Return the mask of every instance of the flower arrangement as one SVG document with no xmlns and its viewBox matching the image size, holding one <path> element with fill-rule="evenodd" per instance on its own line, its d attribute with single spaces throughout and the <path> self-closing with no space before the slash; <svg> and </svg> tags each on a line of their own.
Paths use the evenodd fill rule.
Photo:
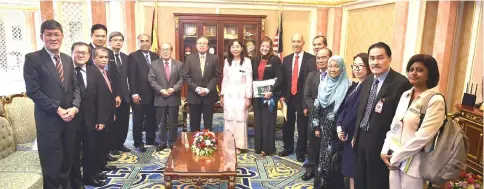
<svg viewBox="0 0 484 189">
<path fill-rule="evenodd" d="M 471 173 L 461 172 L 459 179 L 459 180 L 451 182 L 450 183 L 450 188 L 455 189 L 475 189 L 482 188 L 483 180 L 482 176 L 476 175 Z"/>
<path fill-rule="evenodd" d="M 197 132 L 193 137 L 194 139 L 191 148 L 192 151 L 197 157 L 202 156 L 209 156 L 214 153 L 217 148 L 217 139 L 215 138 L 215 134 L 206 129 L 205 129 L 201 132 Z"/>
</svg>

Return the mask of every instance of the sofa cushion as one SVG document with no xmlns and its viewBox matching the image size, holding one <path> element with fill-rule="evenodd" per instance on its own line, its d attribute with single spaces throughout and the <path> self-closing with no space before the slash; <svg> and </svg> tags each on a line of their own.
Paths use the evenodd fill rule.
<svg viewBox="0 0 484 189">
<path fill-rule="evenodd" d="M 9 120 L 12 125 L 15 143 L 19 144 L 30 143 L 36 139 L 36 129 L 34 115 L 34 105 L 33 101 L 29 98 L 23 96 L 19 97 L 15 96 L 5 103 L 4 107 L 6 112 L 7 119 Z"/>
<path fill-rule="evenodd" d="M 17 151 L 12 154 L 1 160 L 0 161 L 0 172 L 13 172 L 32 173 L 36 173 L 41 174 L 40 160 L 39 159 L 38 155 L 38 151 Z"/>
<path fill-rule="evenodd" d="M 42 189 L 43 187 L 43 179 L 41 175 L 36 173 L 18 173 L 4 172 L 0 172 L 0 181 L 2 188 L 27 189 Z"/>
<path fill-rule="evenodd" d="M 0 117 L 0 160 L 14 153 L 15 149 L 15 145 L 13 133 L 13 130 L 8 120 L 4 117 Z"/>
</svg>

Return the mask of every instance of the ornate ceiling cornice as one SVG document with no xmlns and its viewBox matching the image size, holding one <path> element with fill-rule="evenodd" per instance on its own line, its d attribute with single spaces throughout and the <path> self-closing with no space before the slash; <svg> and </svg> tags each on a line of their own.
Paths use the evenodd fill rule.
<svg viewBox="0 0 484 189">
<path fill-rule="evenodd" d="M 221 1 L 230 2 L 240 2 L 261 3 L 275 4 L 288 5 L 307 5 L 326 6 L 336 6 L 343 5 L 349 3 L 355 2 L 358 0 L 223 0 Z"/>
</svg>

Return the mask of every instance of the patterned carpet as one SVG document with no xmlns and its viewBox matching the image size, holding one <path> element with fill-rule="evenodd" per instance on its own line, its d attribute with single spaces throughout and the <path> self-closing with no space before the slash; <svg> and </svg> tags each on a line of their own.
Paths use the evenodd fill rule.
<svg viewBox="0 0 484 189">
<path fill-rule="evenodd" d="M 253 129 L 249 127 L 249 152 L 238 155 L 238 163 L 236 183 L 236 188 L 246 189 L 253 188 L 271 188 L 278 189 L 282 188 L 289 189 L 308 189 L 313 188 L 312 181 L 304 182 L 300 178 L 305 172 L 302 167 L 302 163 L 296 162 L 294 154 L 286 158 L 275 156 L 270 156 L 262 157 L 253 152 Z M 170 152 L 168 149 L 160 152 L 155 152 L 155 148 L 147 146 L 148 150 L 144 153 L 140 153 L 135 150 L 129 153 L 123 153 L 117 162 L 111 163 L 119 168 L 118 169 L 107 173 L 108 177 L 106 181 L 108 185 L 99 188 L 138 188 L 142 189 L 147 188 L 154 188 L 158 189 L 165 188 L 164 184 L 163 171 L 165 164 Z M 223 128 L 223 114 L 214 114 L 214 132 L 220 132 Z M 282 131 L 278 129 L 276 136 L 276 146 L 279 152 L 282 148 Z M 195 188 L 192 184 L 173 182 L 173 188 Z M 222 182 L 220 185 L 216 183 L 207 185 L 203 188 L 227 188 L 227 183 Z M 126 144 L 130 149 L 134 149 L 132 138 L 131 127 Z"/>
</svg>

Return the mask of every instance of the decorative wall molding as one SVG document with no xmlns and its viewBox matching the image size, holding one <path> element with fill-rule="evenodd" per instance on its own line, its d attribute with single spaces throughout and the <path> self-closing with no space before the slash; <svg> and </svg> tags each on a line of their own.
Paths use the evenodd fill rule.
<svg viewBox="0 0 484 189">
<path fill-rule="evenodd" d="M 0 9 L 13 9 L 32 10 L 38 10 L 40 5 L 40 1 L 24 1 L 0 0 Z"/>
<path fill-rule="evenodd" d="M 203 3 L 207 2 L 221 4 L 219 3 L 241 4 L 251 4 L 253 5 L 255 3 L 259 4 L 272 5 L 282 5 L 305 6 L 318 6 L 322 7 L 333 6 L 339 6 L 344 5 L 350 3 L 357 2 L 357 0 L 210 0 L 163 0 L 163 2 L 175 2 L 180 3 L 195 2 L 199 2 Z"/>
</svg>

